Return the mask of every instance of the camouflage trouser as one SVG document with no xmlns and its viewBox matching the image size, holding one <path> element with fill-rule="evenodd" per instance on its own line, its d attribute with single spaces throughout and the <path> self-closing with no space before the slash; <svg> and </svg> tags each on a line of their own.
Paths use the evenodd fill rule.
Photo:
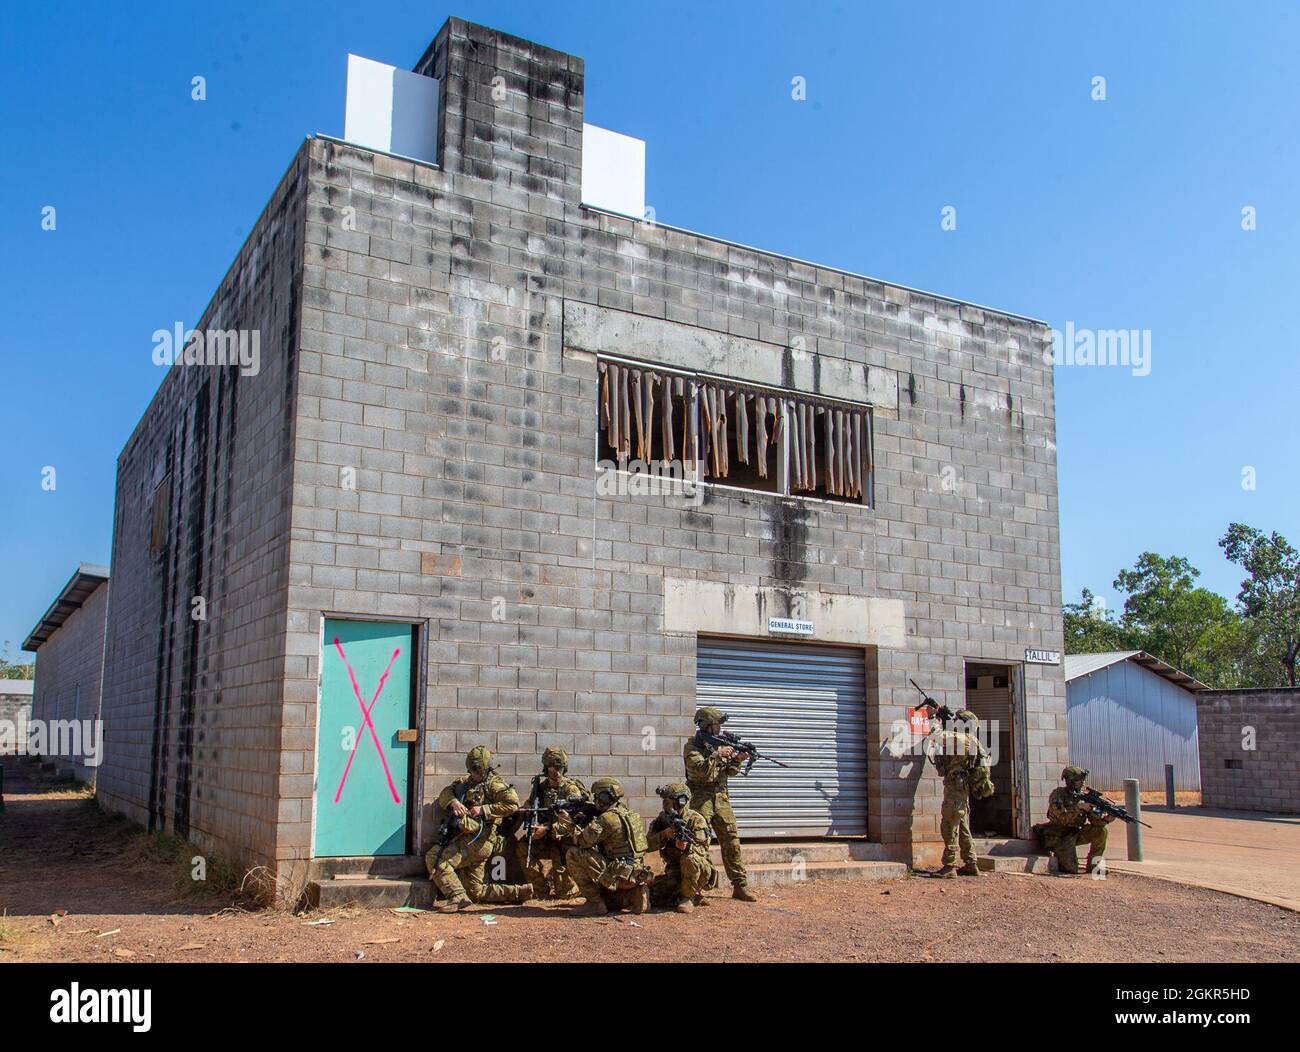
<svg viewBox="0 0 1300 1052">
<path fill-rule="evenodd" d="M 648 881 L 649 870 L 639 866 L 634 879 L 615 879 L 614 869 L 618 864 L 593 848 L 575 846 L 568 849 L 565 856 L 567 870 L 583 896 L 589 900 L 628 890 Z M 645 880 L 638 878 L 645 876 Z"/>
<path fill-rule="evenodd" d="M 1060 872 L 1079 873 L 1077 847 L 1080 843 L 1089 845 L 1088 864 L 1104 855 L 1108 837 L 1108 825 L 1089 821 L 1085 826 L 1074 828 L 1049 823 L 1039 831 L 1044 845 L 1054 852 Z"/>
<path fill-rule="evenodd" d="M 443 896 L 450 899 L 466 896 L 474 903 L 501 904 L 522 902 L 524 893 L 532 889 L 527 885 L 513 885 L 486 883 L 485 876 L 487 863 L 494 856 L 502 853 L 504 846 L 503 838 L 495 832 L 491 835 L 482 835 L 476 838 L 468 834 L 459 835 L 443 849 L 435 847 L 426 854 L 426 862 L 432 881 Z"/>
<path fill-rule="evenodd" d="M 746 887 L 747 875 L 742 855 L 740 838 L 734 813 L 731 807 L 728 793 L 721 789 L 703 788 L 692 788 L 691 808 L 699 812 L 711 826 L 719 843 L 724 869 L 733 888 Z"/>
<path fill-rule="evenodd" d="M 529 856 L 527 839 L 517 841 L 515 847 L 516 856 L 525 876 L 533 885 L 538 896 L 559 899 L 569 899 L 579 895 L 579 888 L 566 870 L 565 846 L 548 833 L 544 838 L 532 841 L 531 864 L 527 860 Z M 543 862 L 549 862 L 549 878 L 543 867 Z"/>
<path fill-rule="evenodd" d="M 671 907 L 676 905 L 679 899 L 692 899 L 704 891 L 716 888 L 718 873 L 710 859 L 691 853 L 667 863 L 665 871 L 654 879 L 650 888 L 651 903 L 658 907 Z"/>
<path fill-rule="evenodd" d="M 957 790 L 945 788 L 941 811 L 940 831 L 945 845 L 941 862 L 945 866 L 955 866 L 959 853 L 964 865 L 977 866 L 977 856 L 974 848 L 969 819 L 969 795 L 965 789 Z"/>
</svg>

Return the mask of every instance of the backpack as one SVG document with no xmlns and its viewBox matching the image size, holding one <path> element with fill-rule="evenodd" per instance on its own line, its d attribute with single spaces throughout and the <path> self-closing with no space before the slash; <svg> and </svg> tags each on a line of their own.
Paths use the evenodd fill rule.
<svg viewBox="0 0 1300 1052">
<path fill-rule="evenodd" d="M 972 765 L 969 776 L 968 785 L 971 796 L 975 799 L 987 799 L 994 794 L 995 788 L 991 779 L 988 767 L 982 761 Z"/>
</svg>

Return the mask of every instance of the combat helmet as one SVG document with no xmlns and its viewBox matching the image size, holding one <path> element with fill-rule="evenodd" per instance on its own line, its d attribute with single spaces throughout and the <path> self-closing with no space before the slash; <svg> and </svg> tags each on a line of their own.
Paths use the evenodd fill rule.
<svg viewBox="0 0 1300 1052">
<path fill-rule="evenodd" d="M 542 764 L 543 768 L 558 767 L 562 773 L 567 771 L 569 757 L 564 749 L 552 746 L 545 749 L 542 755 Z"/>
<path fill-rule="evenodd" d="M 705 726 L 715 723 L 721 724 L 727 720 L 727 715 L 717 708 L 710 706 L 706 706 L 696 710 L 694 717 L 695 724 L 699 726 Z"/>
<path fill-rule="evenodd" d="M 671 800 L 679 809 L 684 807 L 689 803 L 691 794 L 687 784 L 679 782 L 675 782 L 656 788 L 655 793 L 666 801 Z"/>
<path fill-rule="evenodd" d="M 1061 773 L 1061 779 L 1067 782 L 1080 781 L 1085 781 L 1089 773 L 1088 770 L 1076 765 L 1071 765 L 1064 768 Z"/>
<path fill-rule="evenodd" d="M 593 799 L 602 811 L 612 806 L 624 797 L 624 791 L 620 782 L 614 778 L 601 778 L 593 782 L 591 789 Z"/>
<path fill-rule="evenodd" d="M 492 754 L 486 746 L 475 746 L 466 754 L 466 770 L 472 773 L 486 774 L 490 769 Z"/>
</svg>

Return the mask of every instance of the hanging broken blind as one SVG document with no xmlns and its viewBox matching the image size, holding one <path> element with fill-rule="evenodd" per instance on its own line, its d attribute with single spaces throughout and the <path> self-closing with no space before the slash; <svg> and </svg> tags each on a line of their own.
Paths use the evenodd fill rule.
<svg viewBox="0 0 1300 1052">
<path fill-rule="evenodd" d="M 598 361 L 599 424 L 602 456 L 622 460 L 680 462 L 698 478 L 747 489 L 869 503 L 871 470 L 871 421 L 870 408 L 801 397 L 612 360 Z"/>
<path fill-rule="evenodd" d="M 781 428 L 788 434 L 788 471 L 790 492 L 856 501 L 864 501 L 870 472 L 870 412 L 867 408 L 844 407 L 798 399 L 787 398 L 780 401 Z"/>
</svg>

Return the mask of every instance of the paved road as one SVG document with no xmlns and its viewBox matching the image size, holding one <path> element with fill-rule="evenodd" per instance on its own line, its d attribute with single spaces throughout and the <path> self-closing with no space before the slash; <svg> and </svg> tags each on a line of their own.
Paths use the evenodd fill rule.
<svg viewBox="0 0 1300 1052">
<path fill-rule="evenodd" d="M 1145 862 L 1127 862 L 1126 826 L 1119 822 L 1112 823 L 1107 859 L 1111 869 L 1153 876 L 1242 895 L 1300 911 L 1300 815 L 1190 808 L 1174 810 L 1144 807 L 1143 817 L 1153 828 L 1143 830 Z"/>
</svg>

